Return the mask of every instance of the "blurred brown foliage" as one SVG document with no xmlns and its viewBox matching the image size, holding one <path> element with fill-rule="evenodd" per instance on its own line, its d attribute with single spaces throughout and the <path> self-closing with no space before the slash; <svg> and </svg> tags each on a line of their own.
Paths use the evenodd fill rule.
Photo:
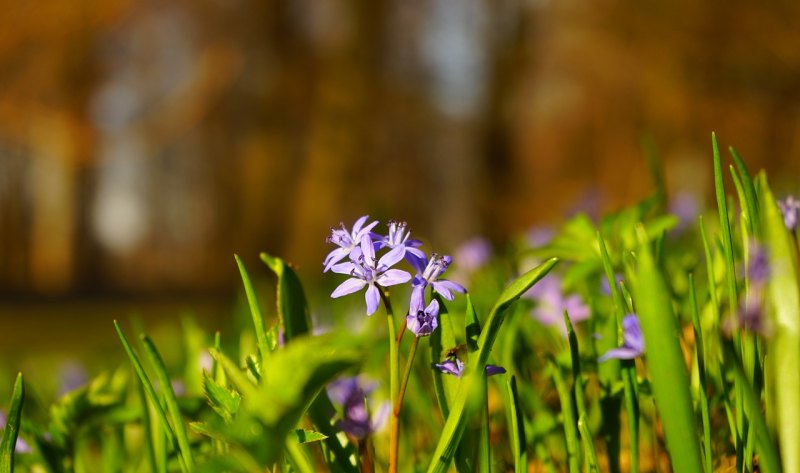
<svg viewBox="0 0 800 473">
<path fill-rule="evenodd" d="M 181 291 L 226 292 L 237 284 L 232 252 L 251 257 L 263 249 L 299 263 L 306 274 L 317 274 L 329 226 L 368 213 L 384 219 L 401 217 L 436 248 L 448 248 L 476 233 L 498 239 L 537 222 L 559 220 L 578 203 L 610 209 L 646 195 L 650 188 L 641 142 L 648 135 L 664 161 L 669 187 L 706 195 L 709 180 L 710 130 L 716 130 L 724 144 L 734 144 L 754 169 L 767 167 L 785 191 L 798 191 L 800 102 L 800 5 L 785 0 L 770 3 L 665 1 L 637 3 L 614 0 L 595 2 L 532 0 L 308 0 L 78 1 L 52 0 L 45 2 L 0 2 L 0 293 L 9 295 L 125 293 L 142 294 Z"/>
</svg>

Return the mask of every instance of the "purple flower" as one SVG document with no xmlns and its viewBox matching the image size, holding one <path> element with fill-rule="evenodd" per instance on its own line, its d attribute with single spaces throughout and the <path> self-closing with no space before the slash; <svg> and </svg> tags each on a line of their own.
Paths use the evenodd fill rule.
<svg viewBox="0 0 800 473">
<path fill-rule="evenodd" d="M 746 274 L 751 285 L 756 285 L 761 286 L 767 283 L 770 273 L 769 263 L 766 248 L 764 247 L 754 240 L 749 241 L 749 260 Z"/>
<path fill-rule="evenodd" d="M 573 294 L 565 297 L 562 291 L 560 278 L 554 275 L 549 275 L 531 288 L 525 295 L 538 303 L 533 312 L 533 316 L 544 325 L 559 325 L 563 334 L 567 334 L 563 314 L 565 309 L 573 323 L 588 319 L 590 311 L 579 295 Z"/>
<path fill-rule="evenodd" d="M 449 356 L 441 363 L 434 364 L 435 367 L 443 373 L 452 375 L 457 377 L 461 377 L 465 366 L 463 362 L 456 356 Z M 506 373 L 505 368 L 495 365 L 487 364 L 485 367 L 485 371 L 488 376 L 499 374 Z"/>
<path fill-rule="evenodd" d="M 699 204 L 697 198 L 691 193 L 684 191 L 679 191 L 675 196 L 670 199 L 669 206 L 669 212 L 678 217 L 678 224 L 675 231 L 681 232 L 688 228 L 696 219 L 699 214 Z"/>
<path fill-rule="evenodd" d="M 622 321 L 623 335 L 623 346 L 618 348 L 612 349 L 608 351 L 597 360 L 602 362 L 612 358 L 630 360 L 642 355 L 645 349 L 643 336 L 640 327 L 638 317 L 634 314 L 627 314 Z"/>
<path fill-rule="evenodd" d="M 527 240 L 530 246 L 534 248 L 538 248 L 546 245 L 550 243 L 554 237 L 556 233 L 552 228 L 545 226 L 537 226 L 530 229 L 527 233 Z"/>
<path fill-rule="evenodd" d="M 412 282 L 413 287 L 409 313 L 414 313 L 424 307 L 424 291 L 428 284 L 432 286 L 434 291 L 442 295 L 446 300 L 451 301 L 454 299 L 453 291 L 461 293 L 465 293 L 466 289 L 458 283 L 440 278 L 450 265 L 453 260 L 448 256 L 440 256 L 434 253 L 429 261 L 422 259 L 416 267 L 418 273 L 414 278 Z"/>
<path fill-rule="evenodd" d="M 374 221 L 364 227 L 364 224 L 369 217 L 366 215 L 361 217 L 354 223 L 352 231 L 348 232 L 343 223 L 340 223 L 341 229 L 331 228 L 331 234 L 325 241 L 338 245 L 339 247 L 328 254 L 323 263 L 325 273 L 337 263 L 346 257 L 351 256 L 351 259 L 357 259 L 360 254 L 359 246 L 363 236 L 369 234 L 370 230 L 378 224 L 378 221 Z"/>
<path fill-rule="evenodd" d="M 16 441 L 15 448 L 16 453 L 24 454 L 31 453 L 33 450 L 31 446 L 20 437 L 18 436 Z M 0 410 L 0 430 L 5 430 L 7 420 L 4 412 Z"/>
<path fill-rule="evenodd" d="M 343 407 L 343 418 L 337 422 L 336 426 L 357 439 L 362 439 L 381 428 L 387 419 L 391 406 L 388 401 L 381 403 L 374 415 L 370 417 L 369 406 L 371 405 L 369 396 L 375 389 L 377 385 L 373 382 L 365 382 L 361 377 L 342 378 L 329 384 L 327 388 L 328 395 L 332 402 Z"/>
<path fill-rule="evenodd" d="M 426 308 L 418 310 L 416 313 L 411 313 L 406 316 L 407 328 L 411 331 L 418 337 L 423 336 L 427 336 L 433 333 L 438 326 L 439 304 L 437 300 L 433 300 Z"/>
<path fill-rule="evenodd" d="M 609 283 L 607 278 L 603 276 L 601 282 L 601 289 L 602 293 L 608 296 L 612 295 L 611 287 Z M 615 285 L 619 285 L 619 281 L 622 281 L 622 275 L 615 273 L 614 278 Z"/>
<path fill-rule="evenodd" d="M 336 273 L 352 275 L 352 277 L 341 284 L 332 292 L 331 297 L 335 298 L 356 292 L 367 286 L 365 297 L 367 308 L 367 315 L 371 315 L 377 310 L 380 300 L 380 290 L 377 285 L 384 287 L 404 283 L 411 279 L 410 274 L 405 271 L 389 268 L 403 258 L 404 248 L 399 246 L 386 253 L 377 262 L 372 242 L 368 234 L 363 234 L 361 238 L 360 255 L 357 261 L 351 261 L 334 265 L 331 269 Z"/>
<path fill-rule="evenodd" d="M 793 232 L 797 229 L 798 223 L 800 220 L 800 200 L 795 199 L 794 196 L 790 195 L 783 200 L 778 202 L 779 207 L 783 217 L 786 228 L 791 232 Z"/>
<path fill-rule="evenodd" d="M 420 240 L 409 239 L 411 230 L 407 230 L 407 222 L 402 222 L 390 221 L 388 225 L 389 229 L 388 237 L 373 233 L 370 235 L 375 241 L 376 249 L 389 248 L 393 249 L 399 246 L 405 249 L 405 258 L 413 265 L 419 260 L 425 260 L 425 254 L 418 247 L 422 244 Z"/>
<path fill-rule="evenodd" d="M 476 270 L 487 263 L 491 257 L 492 249 L 491 245 L 487 239 L 480 237 L 475 237 L 467 241 L 457 248 L 455 253 L 458 264 L 458 268 L 468 272 Z"/>
</svg>

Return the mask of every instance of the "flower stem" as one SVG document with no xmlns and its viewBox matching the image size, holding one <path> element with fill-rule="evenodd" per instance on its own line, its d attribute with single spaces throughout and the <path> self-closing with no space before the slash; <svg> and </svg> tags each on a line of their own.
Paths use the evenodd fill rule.
<svg viewBox="0 0 800 473">
<path fill-rule="evenodd" d="M 389 362 L 390 374 L 390 400 L 392 407 L 397 404 L 399 385 L 399 359 L 398 350 L 400 341 L 396 336 L 396 327 L 390 299 L 388 291 L 381 288 L 380 294 L 387 314 L 390 358 Z M 391 415 L 390 420 L 389 473 L 397 473 L 397 467 L 399 448 L 399 420 L 397 416 Z"/>
<path fill-rule="evenodd" d="M 398 419 L 401 410 L 406 389 L 409 380 L 413 362 L 414 360 L 420 337 L 414 337 L 410 350 L 406 364 L 406 368 L 401 382 L 399 395 L 396 403 L 394 406 L 393 416 Z"/>
</svg>

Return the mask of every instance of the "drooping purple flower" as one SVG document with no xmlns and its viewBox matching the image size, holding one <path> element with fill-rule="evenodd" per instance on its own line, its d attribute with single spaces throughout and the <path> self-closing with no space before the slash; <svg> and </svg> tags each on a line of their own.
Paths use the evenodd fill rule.
<svg viewBox="0 0 800 473">
<path fill-rule="evenodd" d="M 433 364 L 437 369 L 443 373 L 452 375 L 458 377 L 462 377 L 465 366 L 463 362 L 456 356 L 449 356 L 441 363 Z M 487 364 L 485 367 L 485 371 L 488 376 L 499 374 L 506 373 L 505 368 L 495 365 Z"/>
<path fill-rule="evenodd" d="M 786 228 L 791 232 L 796 231 L 800 217 L 800 200 L 796 199 L 790 195 L 783 200 L 778 202 L 779 207 L 783 217 Z"/>
<path fill-rule="evenodd" d="M 386 287 L 407 282 L 412 278 L 407 271 L 389 268 L 403 259 L 404 247 L 397 247 L 391 250 L 376 261 L 375 251 L 369 235 L 363 234 L 361 238 L 360 255 L 357 261 L 351 261 L 334 265 L 331 269 L 336 273 L 352 275 L 352 277 L 341 284 L 331 294 L 332 299 L 356 292 L 367 286 L 365 297 L 367 309 L 367 315 L 372 315 L 378 308 L 380 301 L 380 290 L 378 286 Z"/>
<path fill-rule="evenodd" d="M 602 362 L 611 359 L 622 359 L 629 360 L 640 356 L 645 352 L 644 340 L 639 323 L 638 317 L 634 314 L 629 314 L 624 317 L 622 322 L 623 334 L 623 346 L 618 348 L 608 350 L 605 354 L 600 357 L 598 361 Z"/>
<path fill-rule="evenodd" d="M 447 255 L 441 256 L 434 253 L 429 261 L 422 259 L 416 267 L 418 274 L 413 278 L 412 285 L 413 286 L 409 313 L 414 313 L 424 307 L 424 291 L 428 284 L 432 286 L 434 290 L 447 300 L 451 302 L 454 298 L 453 292 L 466 293 L 466 289 L 462 285 L 440 277 L 447 269 L 453 260 Z"/>
<path fill-rule="evenodd" d="M 764 246 L 755 241 L 749 241 L 749 260 L 746 274 L 751 285 L 763 285 L 767 283 L 770 274 L 770 270 L 767 252 Z"/>
<path fill-rule="evenodd" d="M 377 388 L 377 383 L 365 381 L 362 377 L 355 377 L 343 378 L 329 384 L 327 388 L 328 395 L 332 402 L 342 407 L 343 416 L 335 425 L 342 430 L 357 439 L 362 439 L 381 428 L 387 420 L 391 406 L 389 401 L 382 402 L 372 416 L 370 415 L 371 399 L 371 393 Z"/>
<path fill-rule="evenodd" d="M 331 234 L 325 241 L 340 246 L 328 254 L 323 263 L 325 272 L 331 269 L 336 263 L 349 256 L 353 259 L 358 259 L 360 252 L 360 243 L 363 236 L 368 235 L 372 228 L 378 224 L 378 221 L 374 221 L 364 227 L 364 224 L 369 217 L 366 215 L 359 218 L 353 225 L 352 231 L 348 231 L 342 222 L 340 223 L 341 229 L 331 228 Z"/>
<path fill-rule="evenodd" d="M 589 308 L 578 294 L 572 294 L 565 296 L 562 290 L 560 278 L 554 275 L 549 275 L 531 288 L 524 296 L 534 300 L 537 304 L 533 312 L 533 316 L 544 325 L 558 325 L 565 336 L 567 332 L 563 314 L 566 309 L 570 319 L 574 323 L 588 319 L 590 315 Z"/>
<path fill-rule="evenodd" d="M 426 308 L 418 310 L 416 313 L 409 313 L 406 320 L 408 329 L 418 337 L 423 336 L 427 336 L 433 333 L 438 326 L 438 316 L 440 307 L 438 301 L 434 299 Z"/>
<path fill-rule="evenodd" d="M 407 229 L 407 223 L 394 221 L 393 220 L 388 223 L 389 230 L 388 235 L 385 236 L 374 233 L 371 236 L 375 242 L 376 249 L 388 248 L 393 249 L 399 246 L 405 249 L 404 256 L 410 264 L 415 265 L 416 261 L 425 259 L 425 253 L 418 248 L 423 244 L 420 240 L 410 239 L 410 230 Z"/>
<path fill-rule="evenodd" d="M 15 446 L 15 452 L 20 454 L 24 454 L 31 453 L 33 450 L 31 446 L 18 435 Z M 2 411 L 0 411 L 0 435 L 1 437 L 4 429 L 5 429 L 7 421 L 5 413 Z"/>
</svg>

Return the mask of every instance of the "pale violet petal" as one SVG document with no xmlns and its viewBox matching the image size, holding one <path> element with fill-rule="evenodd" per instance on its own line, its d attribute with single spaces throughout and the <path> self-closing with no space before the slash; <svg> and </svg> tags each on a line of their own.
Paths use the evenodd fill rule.
<svg viewBox="0 0 800 473">
<path fill-rule="evenodd" d="M 451 302 L 454 298 L 453 294 L 447 286 L 441 284 L 441 281 L 434 281 L 430 283 L 432 284 L 434 290 L 438 293 L 445 299 Z"/>
<path fill-rule="evenodd" d="M 366 285 L 366 281 L 356 278 L 350 278 L 342 283 L 335 289 L 331 295 L 331 298 L 336 298 L 340 297 L 344 295 L 351 294 L 361 289 Z"/>
<path fill-rule="evenodd" d="M 411 275 L 407 272 L 402 270 L 396 269 L 391 269 L 386 271 L 376 278 L 376 281 L 382 286 L 386 287 L 407 282 L 411 279 Z"/>
<path fill-rule="evenodd" d="M 391 410 L 391 404 L 388 400 L 381 403 L 376 410 L 372 413 L 371 430 L 375 432 L 379 431 L 386 423 L 389 417 Z"/>
<path fill-rule="evenodd" d="M 333 250 L 328 254 L 323 263 L 325 267 L 324 272 L 326 272 L 331 269 L 334 265 L 350 254 L 350 249 L 346 248 L 338 248 Z"/>
<path fill-rule="evenodd" d="M 370 284 L 366 291 L 365 295 L 365 299 L 367 306 L 367 315 L 372 315 L 377 309 L 379 305 L 380 301 L 380 293 L 378 288 L 374 285 Z"/>
<path fill-rule="evenodd" d="M 608 351 L 602 356 L 598 360 L 599 362 L 603 362 L 609 359 L 623 359 L 628 360 L 633 359 L 642 354 L 635 349 L 624 347 L 620 348 L 612 349 Z"/>
<path fill-rule="evenodd" d="M 368 214 L 363 216 L 357 219 L 352 228 L 352 235 L 357 235 L 368 218 Z"/>
<path fill-rule="evenodd" d="M 378 263 L 378 267 L 390 267 L 402 260 L 405 254 L 406 249 L 403 245 L 399 245 L 394 248 L 381 257 Z"/>
<path fill-rule="evenodd" d="M 364 258 L 364 261 L 367 266 L 374 267 L 375 265 L 375 252 L 374 247 L 369 235 L 366 234 L 361 237 L 361 243 L 360 245 L 362 254 Z"/>
<path fill-rule="evenodd" d="M 445 287 L 449 290 L 454 292 L 465 293 L 467 292 L 466 288 L 458 283 L 448 280 L 444 279 L 440 279 L 436 281 L 434 286 L 438 291 L 440 287 Z"/>
<path fill-rule="evenodd" d="M 334 265 L 330 268 L 334 273 L 348 275 L 352 273 L 356 267 L 355 263 L 349 262 L 345 262 Z"/>
</svg>

